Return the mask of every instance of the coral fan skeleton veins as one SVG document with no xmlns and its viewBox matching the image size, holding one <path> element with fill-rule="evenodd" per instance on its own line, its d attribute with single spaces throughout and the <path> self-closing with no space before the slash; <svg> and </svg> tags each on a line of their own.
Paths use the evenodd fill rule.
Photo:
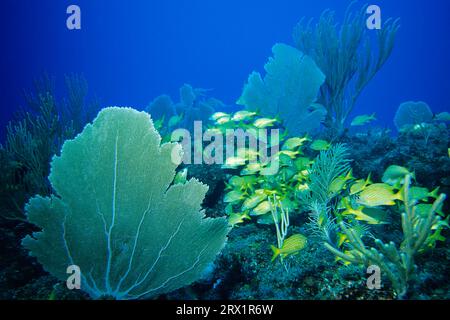
<svg viewBox="0 0 450 320">
<path fill-rule="evenodd" d="M 225 244 L 228 228 L 225 218 L 206 218 L 200 206 L 208 187 L 194 179 L 171 186 L 177 168 L 170 160 L 172 149 L 181 149 L 174 143 L 160 145 L 161 138 L 155 129 L 148 114 L 128 108 L 104 108 L 91 125 L 87 125 L 81 134 L 64 144 L 60 156 L 53 159 L 51 173 L 49 179 L 57 195 L 45 198 L 38 196 L 31 199 L 26 208 L 28 220 L 39 226 L 42 230 L 24 238 L 22 242 L 47 270 L 73 288 L 79 286 L 94 299 L 106 296 L 118 299 L 135 299 L 153 296 L 179 288 L 196 280 Z M 73 186 L 85 186 L 74 193 Z M 82 171 L 90 166 L 94 170 Z M 72 274 L 67 280 L 67 272 Z"/>
</svg>

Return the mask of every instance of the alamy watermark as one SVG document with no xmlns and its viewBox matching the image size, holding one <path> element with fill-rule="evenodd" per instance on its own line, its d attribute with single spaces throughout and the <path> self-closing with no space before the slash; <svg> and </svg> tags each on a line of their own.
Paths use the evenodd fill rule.
<svg viewBox="0 0 450 320">
<path fill-rule="evenodd" d="M 381 12 L 381 8 L 377 5 L 368 5 L 366 12 L 369 16 L 366 21 L 366 25 L 369 30 L 380 30 L 382 27 Z M 66 12 L 69 15 L 66 20 L 66 25 L 67 29 L 72 30 L 81 30 L 81 8 L 77 5 L 72 4 L 67 7 Z"/>
<path fill-rule="evenodd" d="M 370 275 L 367 280 L 366 284 L 368 289 L 371 290 L 380 290 L 381 288 L 381 270 L 379 266 L 375 265 L 372 265 L 367 268 L 367 274 L 371 274 Z"/>
<path fill-rule="evenodd" d="M 66 13 L 69 15 L 66 20 L 66 25 L 67 29 L 72 30 L 80 30 L 81 28 L 81 10 L 79 6 L 77 5 L 71 5 L 67 7 Z"/>
</svg>

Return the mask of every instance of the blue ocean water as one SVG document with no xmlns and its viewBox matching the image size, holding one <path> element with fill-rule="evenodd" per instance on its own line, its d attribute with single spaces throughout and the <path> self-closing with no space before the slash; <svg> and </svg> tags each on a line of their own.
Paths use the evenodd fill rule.
<svg viewBox="0 0 450 320">
<path fill-rule="evenodd" d="M 179 87 L 185 82 L 197 87 L 214 89 L 212 95 L 232 106 L 240 94 L 249 73 L 254 70 L 261 71 L 271 52 L 272 45 L 278 42 L 292 44 L 292 29 L 302 16 L 318 18 L 324 9 L 329 8 L 337 11 L 338 18 L 342 17 L 350 1 L 340 0 L 322 0 L 318 1 L 292 0 L 269 1 L 263 0 L 229 0 L 225 1 L 193 0 L 136 1 L 85 0 L 53 1 L 4 0 L 0 5 L 0 34 L 1 44 L 0 75 L 1 79 L 0 94 L 1 107 L 0 126 L 3 136 L 5 125 L 19 106 L 24 104 L 23 90 L 32 88 L 32 80 L 46 72 L 59 80 L 58 87 L 62 87 L 63 75 L 74 72 L 84 74 L 91 92 L 100 97 L 103 105 L 132 106 L 141 110 L 155 97 L 164 93 L 177 97 Z M 450 81 L 448 81 L 450 46 L 447 33 L 450 29 L 450 3 L 445 0 L 373 0 L 370 4 L 377 4 L 382 9 L 382 18 L 401 17 L 401 26 L 392 56 L 362 94 L 355 109 L 358 114 L 377 112 L 380 126 L 393 126 L 392 119 L 399 103 L 413 99 L 426 101 L 435 112 L 449 110 Z M 82 13 L 82 30 L 68 30 L 66 26 L 66 8 L 71 4 L 79 5 Z"/>
</svg>

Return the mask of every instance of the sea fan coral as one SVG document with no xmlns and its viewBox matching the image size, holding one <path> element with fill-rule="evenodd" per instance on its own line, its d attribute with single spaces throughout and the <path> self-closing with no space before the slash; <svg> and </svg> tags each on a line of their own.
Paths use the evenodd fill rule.
<svg viewBox="0 0 450 320">
<path fill-rule="evenodd" d="M 400 130 L 405 126 L 410 125 L 414 125 L 424 123 L 431 122 L 433 118 L 433 113 L 428 105 L 424 102 L 415 102 L 411 101 L 409 102 L 405 102 L 400 105 L 395 115 L 394 122 L 398 130 Z"/>
<path fill-rule="evenodd" d="M 171 143 L 160 146 L 161 139 L 154 127 L 148 114 L 127 108 L 108 108 L 101 111 L 92 125 L 88 124 L 80 135 L 64 144 L 60 157 L 53 158 L 49 179 L 56 193 L 49 198 L 35 197 L 26 206 L 28 220 L 43 230 L 23 239 L 23 245 L 35 256 L 45 269 L 61 280 L 65 280 L 67 266 L 76 265 L 81 269 L 81 288 L 93 298 L 107 296 L 119 299 L 132 299 L 155 296 L 179 288 L 196 280 L 225 244 L 228 228 L 225 218 L 210 219 L 204 217 L 204 212 L 199 209 L 208 187 L 194 179 L 182 184 L 172 185 L 177 165 L 171 161 L 172 154 L 180 151 L 180 145 Z"/>
<path fill-rule="evenodd" d="M 248 82 L 244 89 L 242 95 L 236 103 L 244 106 L 250 110 L 259 110 L 263 115 L 272 117 L 279 116 L 291 135 L 300 135 L 304 133 L 310 132 L 318 128 L 325 117 L 326 111 L 322 106 L 317 105 L 313 105 L 316 100 L 320 86 L 324 83 L 325 77 L 312 59 L 293 47 L 283 44 L 275 44 L 272 50 L 274 57 L 269 59 L 268 63 L 265 66 L 266 74 L 264 78 L 257 72 L 253 72 L 249 77 Z"/>
</svg>

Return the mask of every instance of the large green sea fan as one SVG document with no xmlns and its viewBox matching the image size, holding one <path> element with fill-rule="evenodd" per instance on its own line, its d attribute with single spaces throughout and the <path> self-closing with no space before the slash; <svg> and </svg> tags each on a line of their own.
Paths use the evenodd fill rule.
<svg viewBox="0 0 450 320">
<path fill-rule="evenodd" d="M 80 266 L 82 276 L 81 288 L 94 298 L 108 296 L 118 299 L 132 299 L 156 296 L 176 289 L 191 283 L 199 278 L 207 265 L 212 262 L 225 243 L 228 229 L 226 220 L 205 218 L 201 205 L 208 187 L 194 179 L 182 184 L 173 184 L 177 164 L 172 162 L 172 154 L 182 150 L 178 144 L 160 144 L 161 139 L 148 114 L 128 108 L 107 108 L 101 111 L 93 123 L 86 126 L 81 134 L 63 145 L 61 156 L 52 159 L 50 179 L 56 195 L 46 198 L 36 196 L 26 206 L 28 220 L 43 230 L 23 239 L 23 244 L 51 274 L 64 281 L 69 275 L 65 273 L 69 265 Z"/>
</svg>

